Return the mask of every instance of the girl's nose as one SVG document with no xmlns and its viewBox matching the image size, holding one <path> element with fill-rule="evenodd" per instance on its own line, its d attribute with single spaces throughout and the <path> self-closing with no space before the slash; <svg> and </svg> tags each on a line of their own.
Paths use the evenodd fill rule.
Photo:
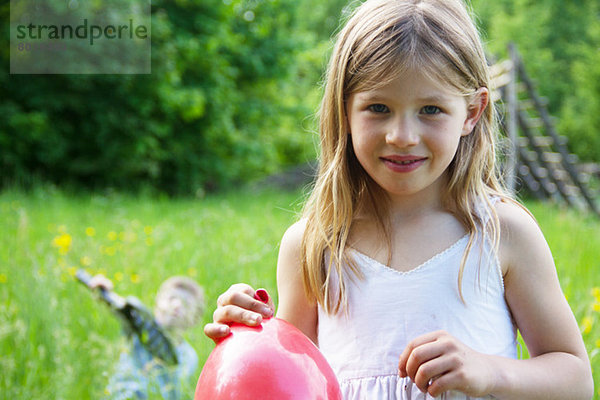
<svg viewBox="0 0 600 400">
<path fill-rule="evenodd" d="M 401 118 L 390 123 L 386 136 L 386 142 L 397 147 L 402 148 L 413 147 L 419 143 L 419 137 L 418 130 L 414 123 L 407 118 Z"/>
</svg>

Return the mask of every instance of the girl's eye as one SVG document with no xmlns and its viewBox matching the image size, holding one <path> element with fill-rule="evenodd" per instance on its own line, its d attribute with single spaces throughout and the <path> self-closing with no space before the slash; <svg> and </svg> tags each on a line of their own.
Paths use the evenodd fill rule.
<svg viewBox="0 0 600 400">
<path fill-rule="evenodd" d="M 375 113 L 385 113 L 389 111 L 388 107 L 382 104 L 373 104 L 368 107 L 369 110 Z"/>
<path fill-rule="evenodd" d="M 429 105 L 422 107 L 421 112 L 422 114 L 431 115 L 437 114 L 441 112 L 441 110 L 439 107 L 430 105 Z"/>
</svg>

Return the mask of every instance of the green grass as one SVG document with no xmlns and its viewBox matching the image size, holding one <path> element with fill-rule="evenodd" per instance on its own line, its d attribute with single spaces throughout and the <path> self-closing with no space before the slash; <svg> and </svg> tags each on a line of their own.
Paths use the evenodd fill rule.
<svg viewBox="0 0 600 400">
<path fill-rule="evenodd" d="M 204 323 L 211 319 L 217 296 L 235 282 L 241 281 L 266 288 L 275 295 L 275 268 L 279 241 L 285 229 L 296 217 L 301 201 L 300 192 L 236 192 L 193 200 L 175 200 L 148 196 L 134 197 L 120 194 L 98 195 L 68 195 L 52 189 L 39 189 L 32 192 L 6 191 L 0 194 L 0 379 L 0 399 L 94 399 L 102 397 L 106 383 L 121 346 L 119 324 L 107 308 L 95 300 L 89 291 L 75 281 L 73 275 L 75 268 L 84 267 L 91 273 L 103 273 L 113 280 L 119 293 L 136 295 L 150 306 L 159 284 L 169 276 L 176 274 L 191 276 L 200 282 L 206 290 L 208 305 Z M 600 287 L 600 219 L 536 203 L 529 203 L 547 237 L 556 259 L 557 268 L 563 288 L 581 326 L 593 365 L 597 386 L 600 385 L 600 293 L 592 289 Z M 202 363 L 213 348 L 212 342 L 205 338 L 200 324 L 186 335 L 197 349 Z M 195 381 L 188 383 L 191 398 L 195 385 Z"/>
</svg>

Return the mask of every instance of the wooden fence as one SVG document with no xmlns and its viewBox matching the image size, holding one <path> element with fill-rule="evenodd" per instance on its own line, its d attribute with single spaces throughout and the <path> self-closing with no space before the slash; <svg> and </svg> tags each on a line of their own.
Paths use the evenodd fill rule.
<svg viewBox="0 0 600 400">
<path fill-rule="evenodd" d="M 504 161 L 504 170 L 509 189 L 516 191 L 523 186 L 538 199 L 548 199 L 580 209 L 588 209 L 600 217 L 600 211 L 597 194 L 591 189 L 589 183 L 594 172 L 593 166 L 581 167 L 578 163 L 578 157 L 568 152 L 568 138 L 557 133 L 554 121 L 547 111 L 546 100 L 538 95 L 534 83 L 527 74 L 522 60 L 514 45 L 509 45 L 509 59 L 497 63 L 492 66 L 493 87 L 492 98 L 496 100 L 502 99 L 500 110 L 502 115 L 501 121 L 505 132 L 509 150 Z"/>
</svg>

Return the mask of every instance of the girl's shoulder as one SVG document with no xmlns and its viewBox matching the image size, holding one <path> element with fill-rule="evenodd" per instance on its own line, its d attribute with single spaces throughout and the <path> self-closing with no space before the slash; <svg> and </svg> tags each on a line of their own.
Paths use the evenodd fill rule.
<svg viewBox="0 0 600 400">
<path fill-rule="evenodd" d="M 534 217 L 527 208 L 515 201 L 510 199 L 502 199 L 494 204 L 495 211 L 498 217 L 500 229 L 499 257 L 504 275 L 509 272 L 511 268 L 520 268 L 525 265 L 524 261 L 535 255 L 549 254 L 550 252 L 544 236 Z"/>
<path fill-rule="evenodd" d="M 281 245 L 284 246 L 298 247 L 301 245 L 304 234 L 307 224 L 307 218 L 302 218 L 297 221 L 287 228 L 283 236 L 281 241 Z"/>
</svg>

